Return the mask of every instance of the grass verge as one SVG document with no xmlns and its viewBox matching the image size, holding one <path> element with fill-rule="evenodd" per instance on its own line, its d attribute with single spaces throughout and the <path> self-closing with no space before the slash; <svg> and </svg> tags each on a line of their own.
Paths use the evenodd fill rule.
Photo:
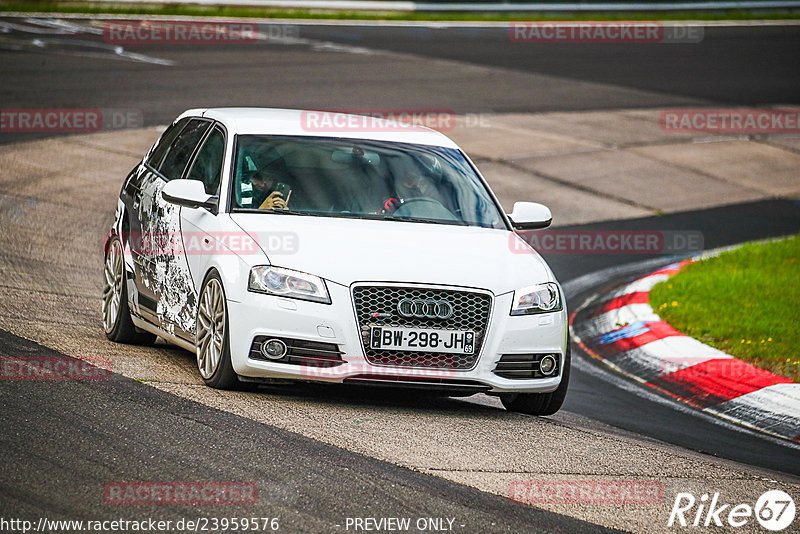
<svg viewBox="0 0 800 534">
<path fill-rule="evenodd" d="M 800 19 L 800 10 L 745 10 L 654 12 L 520 12 L 513 13 L 497 12 L 412 12 L 390 11 L 353 11 L 310 9 L 281 9 L 258 7 L 184 5 L 172 4 L 128 4 L 121 2 L 0 2 L 0 12 L 37 13 L 143 15 L 174 16 L 203 16 L 290 19 L 375 20 L 460 21 L 519 21 L 578 20 L 668 20 L 672 21 L 691 20 L 779 20 Z"/>
<path fill-rule="evenodd" d="M 710 259 L 688 265 L 676 275 L 654 287 L 650 294 L 650 303 L 657 314 L 679 331 L 743 360 L 800 383 L 800 276 L 800 234 L 788 239 L 762 244 L 748 244 Z"/>
</svg>

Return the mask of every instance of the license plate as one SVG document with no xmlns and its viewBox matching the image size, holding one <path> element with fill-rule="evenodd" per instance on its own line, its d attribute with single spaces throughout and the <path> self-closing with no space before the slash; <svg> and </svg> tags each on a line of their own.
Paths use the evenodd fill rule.
<svg viewBox="0 0 800 534">
<path fill-rule="evenodd" d="M 475 336 L 474 331 L 466 330 L 425 329 L 400 327 L 371 327 L 370 334 L 370 348 L 378 350 L 395 350 L 466 354 L 473 354 L 475 347 Z"/>
</svg>

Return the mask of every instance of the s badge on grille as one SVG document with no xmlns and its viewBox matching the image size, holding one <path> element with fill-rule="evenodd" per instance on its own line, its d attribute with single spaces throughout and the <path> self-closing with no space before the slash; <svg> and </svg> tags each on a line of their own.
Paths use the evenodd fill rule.
<svg viewBox="0 0 800 534">
<path fill-rule="evenodd" d="M 408 318 L 447 319 L 453 316 L 454 310 L 452 304 L 445 300 L 404 298 L 400 300 L 397 306 L 398 313 L 402 316 Z"/>
</svg>

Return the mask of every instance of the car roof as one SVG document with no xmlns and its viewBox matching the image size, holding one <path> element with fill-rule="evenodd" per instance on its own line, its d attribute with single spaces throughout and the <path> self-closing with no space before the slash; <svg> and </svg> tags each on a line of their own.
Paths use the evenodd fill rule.
<svg viewBox="0 0 800 534">
<path fill-rule="evenodd" d="M 187 110 L 179 118 L 190 116 L 201 116 L 211 118 L 220 122 L 232 133 L 243 135 L 281 135 L 327 137 L 378 140 L 458 148 L 454 142 L 438 131 L 422 126 L 403 124 L 392 120 L 392 116 L 400 114 L 404 110 L 365 110 L 361 113 L 343 113 L 331 111 L 265 108 L 212 108 Z M 420 113 L 442 113 L 449 124 L 455 121 L 454 114 L 440 110 L 419 110 Z"/>
</svg>

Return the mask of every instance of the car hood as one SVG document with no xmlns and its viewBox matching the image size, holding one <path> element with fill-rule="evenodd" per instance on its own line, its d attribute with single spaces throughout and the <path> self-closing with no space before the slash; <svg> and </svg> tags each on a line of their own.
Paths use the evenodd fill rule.
<svg viewBox="0 0 800 534">
<path fill-rule="evenodd" d="M 448 225 L 306 216 L 247 213 L 233 213 L 230 218 L 258 243 L 272 264 L 317 275 L 333 282 L 348 286 L 353 283 L 373 281 L 426 283 L 487 289 L 498 295 L 529 285 L 554 280 L 552 273 L 540 256 L 510 231 Z M 252 259 L 251 265 L 259 261 Z"/>
</svg>

